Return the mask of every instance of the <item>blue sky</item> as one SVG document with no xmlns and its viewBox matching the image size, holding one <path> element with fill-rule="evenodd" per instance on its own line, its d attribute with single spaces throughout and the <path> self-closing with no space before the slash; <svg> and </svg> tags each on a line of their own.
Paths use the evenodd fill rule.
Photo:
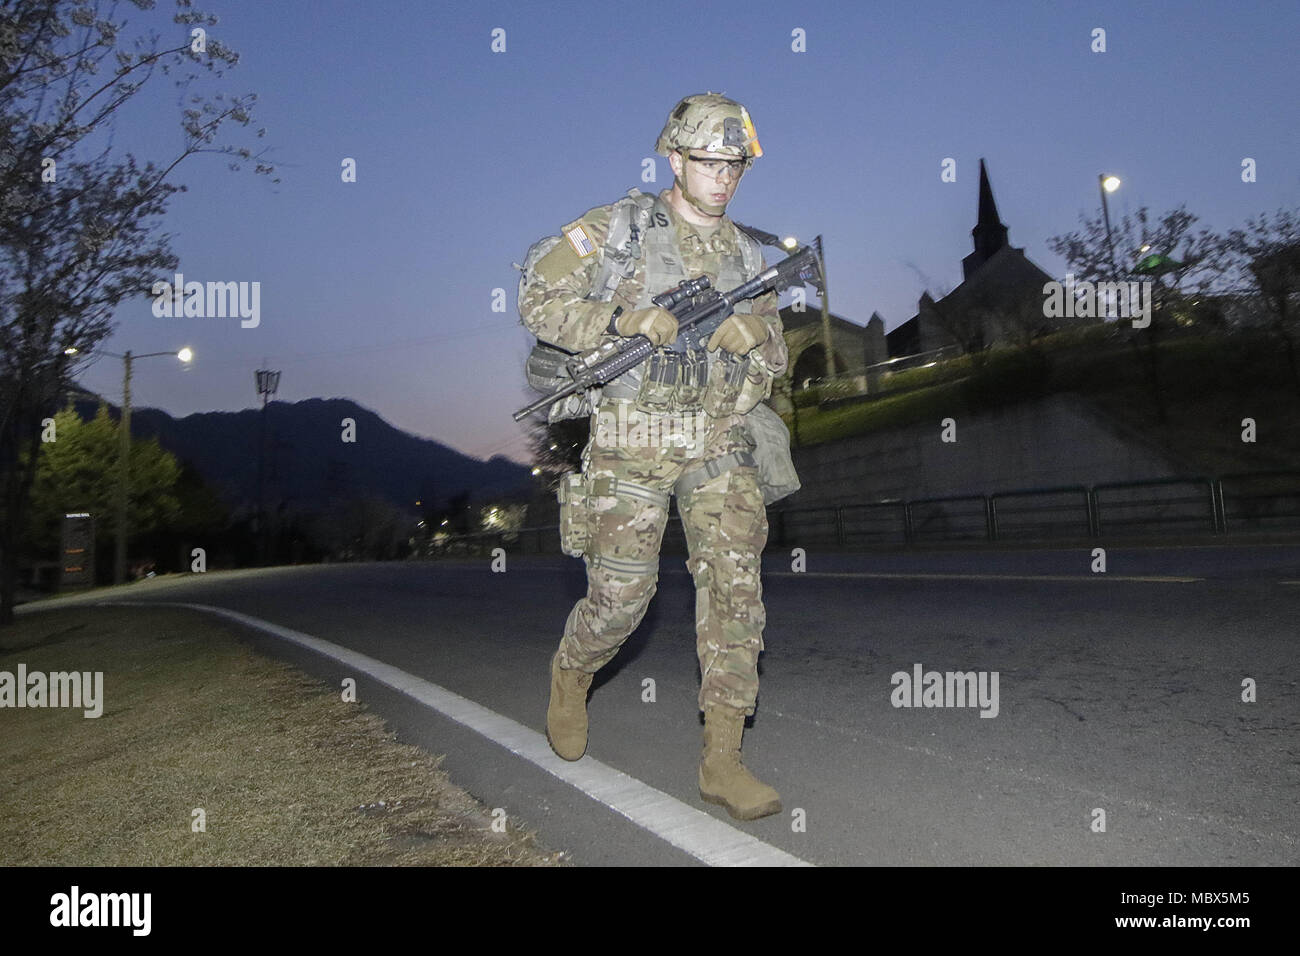
<svg viewBox="0 0 1300 956">
<path fill-rule="evenodd" d="M 633 187 L 670 187 L 672 175 L 652 147 L 669 109 L 685 94 L 720 90 L 748 105 L 764 149 L 728 212 L 773 233 L 824 236 L 832 310 L 861 324 L 878 311 L 889 330 L 911 317 L 922 290 L 941 293 L 958 284 L 975 220 L 979 158 L 985 158 L 1010 242 L 1055 276 L 1066 268 L 1045 243 L 1098 210 L 1097 174 L 1112 171 L 1125 183 L 1111 198 L 1113 217 L 1147 204 L 1158 214 L 1183 203 L 1209 228 L 1228 229 L 1259 213 L 1300 208 L 1300 156 L 1295 39 L 1300 33 L 1300 4 L 1276 3 L 808 3 L 668 2 L 643 4 L 354 2 L 206 0 L 221 22 L 211 32 L 242 55 L 220 88 L 259 95 L 255 115 L 283 183 L 228 170 L 219 156 L 192 156 L 177 171 L 188 192 L 174 196 L 165 224 L 187 280 L 261 282 L 261 325 L 245 329 L 233 318 L 157 318 L 147 296 L 121 305 L 107 350 L 143 353 L 191 345 L 198 359 L 189 369 L 156 357 L 136 364 L 132 404 L 186 413 L 255 407 L 254 369 L 265 359 L 282 373 L 278 399 L 350 397 L 402 428 L 483 459 L 497 453 L 527 461 L 526 435 L 510 413 L 528 400 L 521 371 L 530 343 L 515 311 L 516 263 L 534 240 Z M 170 159 L 179 145 L 177 93 L 161 78 L 118 122 L 114 141 L 143 158 Z M 102 358 L 82 374 L 82 385 L 120 400 L 121 362 Z M 1241 183 L 1240 162 L 1249 155 L 1258 163 L 1258 182 Z M 122 3 L 131 22 L 178 29 Z M 1091 30 L 1106 29 L 1107 53 L 1090 52 Z M 957 183 L 940 182 L 940 163 L 957 160 Z M 357 183 L 340 181 L 345 156 L 357 161 Z M 642 183 L 642 162 L 655 157 L 658 182 Z M 506 52 L 490 50 L 495 28 L 505 29 Z M 496 288 L 506 289 L 507 312 L 491 310 Z M 794 29 L 806 31 L 806 52 L 791 51 Z"/>
</svg>

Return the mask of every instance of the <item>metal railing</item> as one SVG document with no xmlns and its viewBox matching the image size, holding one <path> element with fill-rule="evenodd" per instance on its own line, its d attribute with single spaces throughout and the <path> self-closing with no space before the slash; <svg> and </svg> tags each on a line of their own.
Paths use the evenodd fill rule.
<svg viewBox="0 0 1300 956">
<path fill-rule="evenodd" d="M 769 511 L 768 547 L 827 545 L 844 549 L 881 544 L 922 544 L 939 542 L 1077 539 L 1106 537 L 1267 532 L 1300 532 L 1300 471 L 1287 469 L 1208 476 L 1177 476 L 1142 480 L 1007 490 L 994 493 L 890 500 Z M 559 553 L 557 525 L 458 536 L 456 553 L 483 554 L 498 546 L 514 553 Z M 686 544 L 679 515 L 669 516 L 661 550 L 670 553 L 684 552 Z"/>
</svg>

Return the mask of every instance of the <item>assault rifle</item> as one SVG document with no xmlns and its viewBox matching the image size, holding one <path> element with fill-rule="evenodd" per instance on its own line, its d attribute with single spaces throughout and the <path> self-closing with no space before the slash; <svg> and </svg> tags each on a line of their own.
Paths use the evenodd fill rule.
<svg viewBox="0 0 1300 956">
<path fill-rule="evenodd" d="M 751 280 L 727 292 L 714 289 L 706 276 L 689 279 L 652 299 L 653 304 L 668 311 L 678 319 L 678 339 L 673 345 L 679 350 L 686 348 L 702 349 L 718 326 L 733 313 L 735 304 L 773 290 L 780 291 L 796 283 L 810 283 L 821 288 L 821 239 L 819 235 L 812 243 L 801 247 Z M 564 365 L 563 374 L 572 380 L 556 391 L 514 413 L 513 418 L 518 421 L 574 393 L 607 383 L 646 360 L 656 348 L 646 336 L 638 334 L 622 341 L 609 341 L 595 348 L 572 356 Z M 620 306 L 611 315 L 615 318 L 623 312 Z"/>
</svg>

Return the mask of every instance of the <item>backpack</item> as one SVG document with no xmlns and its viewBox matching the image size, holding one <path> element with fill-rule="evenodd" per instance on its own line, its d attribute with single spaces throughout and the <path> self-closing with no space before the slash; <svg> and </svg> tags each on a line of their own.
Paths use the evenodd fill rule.
<svg viewBox="0 0 1300 956">
<path fill-rule="evenodd" d="M 621 279 L 632 276 L 637 261 L 642 255 L 639 238 L 647 228 L 656 198 L 633 187 L 625 197 L 614 204 L 598 271 L 587 297 L 591 301 L 611 301 Z M 566 364 L 575 353 L 536 339 L 524 366 L 529 387 L 545 396 L 572 382 Z M 535 265 L 562 240 L 560 236 L 546 236 L 529 247 L 522 265 L 515 265 L 521 272 L 517 301 L 521 301 L 527 288 L 533 280 Z M 548 415 L 548 423 L 591 415 L 592 406 L 587 394 L 575 394 L 552 405 Z"/>
</svg>

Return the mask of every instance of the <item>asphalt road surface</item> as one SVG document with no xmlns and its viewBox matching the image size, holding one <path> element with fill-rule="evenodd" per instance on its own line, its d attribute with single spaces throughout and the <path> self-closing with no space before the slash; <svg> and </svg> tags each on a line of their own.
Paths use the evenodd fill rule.
<svg viewBox="0 0 1300 956">
<path fill-rule="evenodd" d="M 1300 793 L 1300 665 L 1296 642 L 1300 611 L 1300 546 L 1109 548 L 1105 573 L 1095 573 L 1090 549 L 836 555 L 811 553 L 801 574 L 786 555 L 764 557 L 767 620 L 758 711 L 745 737 L 745 763 L 780 791 L 786 809 L 763 820 L 742 824 L 699 799 L 695 781 L 701 731 L 691 583 L 681 556 L 664 556 L 658 594 L 642 624 L 593 684 L 589 754 L 574 765 L 551 757 L 543 739 L 550 659 L 572 603 L 586 591 L 582 562 L 570 558 L 508 557 L 505 572 L 493 572 L 489 558 L 452 562 L 331 565 L 205 574 L 146 582 L 113 592 L 112 600 L 190 602 L 225 608 L 347 648 L 481 706 L 482 726 L 519 727 L 499 743 L 356 669 L 271 635 L 247 631 L 256 646 L 335 682 L 356 677 L 360 696 L 406 740 L 445 754 L 452 779 L 582 864 L 685 865 L 726 859 L 694 848 L 729 832 L 762 851 L 817 865 L 1296 865 Z M 986 695 L 956 706 L 897 706 L 928 672 L 975 673 Z M 549 765 L 591 777 L 582 787 L 552 775 Z M 713 817 L 699 834 L 680 814 Z M 940 685 L 929 701 L 961 704 Z"/>
</svg>

